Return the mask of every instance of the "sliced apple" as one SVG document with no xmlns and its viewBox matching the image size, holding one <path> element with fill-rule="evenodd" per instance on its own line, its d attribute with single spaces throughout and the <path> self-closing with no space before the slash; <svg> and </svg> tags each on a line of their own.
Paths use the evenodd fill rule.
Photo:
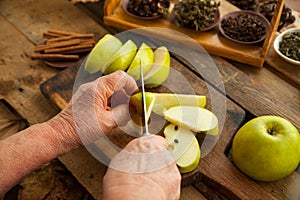
<svg viewBox="0 0 300 200">
<path fill-rule="evenodd" d="M 164 116 L 164 111 L 165 111 L 170 108 L 176 106 L 194 106 L 204 108 L 206 104 L 206 96 L 198 95 L 175 94 L 167 93 L 157 93 L 153 109 L 153 112 L 159 115 Z"/>
<path fill-rule="evenodd" d="M 112 56 L 117 50 L 121 48 L 122 44 L 122 42 L 116 37 L 110 34 L 106 34 L 102 39 L 100 39 L 90 53 L 85 63 L 84 68 L 88 73 L 93 74 L 101 70 L 103 68 L 102 67 L 106 66 L 108 62 Z"/>
<path fill-rule="evenodd" d="M 169 144 L 168 149 L 172 155 L 175 160 L 180 172 L 182 173 L 186 173 L 192 171 L 198 166 L 200 159 L 200 149 L 198 141 L 193 132 L 187 129 L 173 124 L 169 124 L 164 130 L 164 134 Z"/>
<path fill-rule="evenodd" d="M 102 69 L 102 72 L 105 74 L 109 74 L 114 72 L 118 70 L 122 70 L 125 71 L 129 66 L 136 53 L 137 49 L 137 47 L 135 43 L 131 40 L 127 40 L 127 42 L 113 54 L 106 66 L 105 65 Z"/>
<path fill-rule="evenodd" d="M 154 61 L 150 70 L 145 74 L 144 78 L 146 87 L 151 88 L 157 87 L 158 86 L 162 84 L 168 77 L 170 70 L 170 56 L 169 52 L 167 48 L 163 46 L 161 46 L 154 51 Z"/>
<path fill-rule="evenodd" d="M 134 78 L 135 80 L 139 80 L 140 78 L 140 65 L 142 65 L 143 71 L 144 76 L 149 70 L 152 66 L 153 62 L 153 51 L 147 44 L 143 43 L 142 44 L 141 46 L 140 46 L 127 71 L 127 75 L 128 74 Z"/>
<path fill-rule="evenodd" d="M 130 113 L 133 121 L 140 126 L 143 125 L 143 120 L 142 120 L 144 115 L 143 113 L 142 94 L 143 93 L 139 92 L 130 97 L 130 103 L 129 101 L 130 107 Z M 146 112 L 146 121 L 147 123 L 150 117 L 155 100 L 156 96 L 154 93 L 149 92 L 145 92 Z"/>
<path fill-rule="evenodd" d="M 198 132 L 202 132 L 210 134 L 216 134 L 217 131 L 213 131 L 211 132 L 209 131 L 215 129 L 218 125 L 218 120 L 214 113 L 204 108 L 197 107 L 193 106 L 176 106 L 170 108 L 164 112 L 165 119 L 172 123 L 176 125 L 181 126 L 193 131 Z"/>
</svg>

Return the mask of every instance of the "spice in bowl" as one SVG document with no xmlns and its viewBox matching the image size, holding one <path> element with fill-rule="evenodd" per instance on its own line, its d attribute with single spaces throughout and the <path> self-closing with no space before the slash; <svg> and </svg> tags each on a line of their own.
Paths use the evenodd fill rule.
<svg viewBox="0 0 300 200">
<path fill-rule="evenodd" d="M 300 32 L 288 32 L 282 36 L 282 40 L 279 43 L 279 51 L 283 54 L 289 58 L 294 59 L 292 60 L 300 61 Z"/>
<path fill-rule="evenodd" d="M 243 43 L 250 43 L 248 44 L 259 42 L 263 40 L 266 34 L 267 29 L 269 25 L 269 23 L 265 17 L 259 14 L 252 11 L 238 11 L 236 12 L 230 13 L 224 16 L 221 21 L 220 26 L 220 30 L 223 35 L 228 38 L 235 41 Z"/>
<path fill-rule="evenodd" d="M 160 17 L 161 16 L 166 15 L 168 14 L 168 10 L 170 6 L 171 3 L 170 0 L 126 0 L 124 1 L 124 5 L 125 11 L 126 11 L 130 14 L 137 17 L 152 18 Z"/>
<path fill-rule="evenodd" d="M 213 25 L 216 25 L 219 19 L 218 7 L 220 6 L 220 2 L 218 2 L 214 0 L 182 0 L 177 2 L 174 6 L 172 13 L 172 19 L 176 24 L 179 27 L 185 27 L 199 31 L 208 30 L 208 28 L 213 28 L 212 24 Z"/>
</svg>

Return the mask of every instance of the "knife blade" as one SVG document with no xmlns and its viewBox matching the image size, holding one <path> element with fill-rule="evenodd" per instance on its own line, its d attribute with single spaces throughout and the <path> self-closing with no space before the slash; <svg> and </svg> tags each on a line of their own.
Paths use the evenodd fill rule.
<svg viewBox="0 0 300 200">
<path fill-rule="evenodd" d="M 147 101 L 146 103 L 145 90 L 144 79 L 143 74 L 143 70 L 141 62 L 141 59 L 140 62 L 140 78 L 141 82 L 142 96 L 143 112 L 143 116 L 144 114 L 143 118 L 145 126 L 145 131 L 143 131 L 143 136 L 150 135 L 148 127 L 148 124 L 146 116 L 146 105 Z"/>
</svg>

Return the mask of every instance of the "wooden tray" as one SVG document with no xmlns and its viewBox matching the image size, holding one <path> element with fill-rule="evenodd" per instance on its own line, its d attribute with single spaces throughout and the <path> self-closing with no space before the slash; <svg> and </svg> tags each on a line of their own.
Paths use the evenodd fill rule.
<svg viewBox="0 0 300 200">
<path fill-rule="evenodd" d="M 105 2 L 104 13 L 104 23 L 107 25 L 124 30 L 136 28 L 155 27 L 165 28 L 180 32 L 192 38 L 200 44 L 210 53 L 255 66 L 262 67 L 265 60 L 272 41 L 273 33 L 277 30 L 284 3 L 284 0 L 279 0 L 271 24 L 264 42 L 256 45 L 244 45 L 233 42 L 220 35 L 217 27 L 212 30 L 204 32 L 200 32 L 178 27 L 167 19 L 163 18 L 152 20 L 142 20 L 128 15 L 122 7 L 122 0 L 108 0 Z M 225 0 L 221 0 L 220 13 L 221 17 L 227 13 L 238 10 L 237 8 Z M 181 41 L 183 38 L 174 38 L 174 36 L 167 33 L 159 33 L 157 37 L 164 37 L 171 38 L 177 42 Z M 157 33 L 150 31 L 151 36 L 153 36 Z M 184 41 L 182 41 L 182 42 L 184 46 Z"/>
<path fill-rule="evenodd" d="M 247 177 L 236 168 L 226 155 L 233 136 L 243 121 L 245 116 L 245 111 L 222 94 L 206 83 L 193 72 L 189 69 L 185 67 L 179 62 L 172 57 L 171 66 L 182 74 L 188 79 L 196 93 L 208 96 L 207 103 L 207 108 L 211 108 L 211 102 L 210 95 L 213 95 L 214 97 L 219 99 L 226 98 L 226 113 L 215 112 L 220 122 L 224 124 L 219 137 L 219 140 L 213 136 L 207 139 L 218 141 L 217 142 L 213 149 L 208 155 L 201 159 L 199 166 L 192 172 L 183 174 L 182 175 L 182 186 L 188 185 L 196 182 L 200 180 L 205 183 L 211 188 L 219 192 L 229 199 L 275 199 L 273 196 L 256 183 Z M 42 83 L 40 87 L 42 92 L 54 102 L 59 107 L 63 109 L 71 99 L 74 81 L 81 63 L 79 62 L 74 65 L 62 71 L 52 78 Z M 130 139 L 123 133 L 117 129 L 111 133 L 109 139 L 122 148 Z M 109 157 L 115 153 L 107 149 L 103 154 Z M 156 92 L 166 92 L 163 87 L 159 87 L 154 90 Z M 107 145 L 107 140 L 102 140 L 97 145 Z M 203 140 L 203 135 L 198 134 L 199 143 L 201 144 Z M 177 79 L 168 81 L 178 81 Z"/>
</svg>

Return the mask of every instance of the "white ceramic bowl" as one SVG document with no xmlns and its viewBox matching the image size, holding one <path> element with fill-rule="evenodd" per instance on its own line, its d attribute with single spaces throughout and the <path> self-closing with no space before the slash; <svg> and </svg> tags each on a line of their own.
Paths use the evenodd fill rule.
<svg viewBox="0 0 300 200">
<path fill-rule="evenodd" d="M 300 32 L 300 28 L 291 28 L 289 29 L 288 29 L 279 34 L 274 41 L 273 46 L 277 54 L 283 59 L 288 62 L 296 65 L 300 65 L 300 61 L 297 61 L 286 56 L 279 51 L 279 44 L 282 40 L 283 36 L 287 33 L 294 32 Z"/>
</svg>

